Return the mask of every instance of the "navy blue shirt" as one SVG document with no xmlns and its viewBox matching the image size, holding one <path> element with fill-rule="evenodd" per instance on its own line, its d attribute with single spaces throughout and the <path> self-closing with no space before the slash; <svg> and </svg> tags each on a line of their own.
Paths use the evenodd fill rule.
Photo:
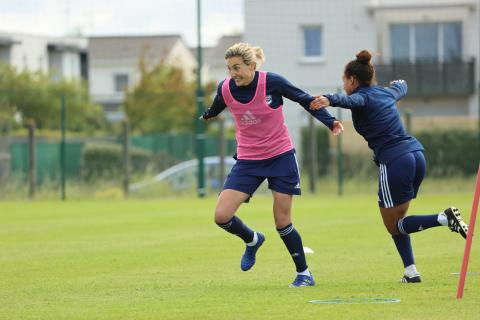
<svg viewBox="0 0 480 320">
<path fill-rule="evenodd" d="M 353 125 L 358 133 L 363 136 L 368 143 L 369 148 L 373 150 L 376 159 L 381 163 L 387 164 L 398 157 L 406 153 L 424 149 L 418 140 L 414 137 L 408 134 L 404 128 L 398 111 L 396 107 L 396 102 L 407 94 L 407 83 L 403 80 L 393 81 L 390 87 L 370 86 L 360 86 L 349 96 L 342 94 L 329 94 L 325 95 L 333 106 L 351 109 Z"/>
<path fill-rule="evenodd" d="M 283 97 L 298 103 L 307 111 L 318 120 L 325 124 L 328 128 L 332 129 L 335 118 L 329 114 L 329 112 L 323 109 L 315 110 L 310 110 L 309 106 L 314 97 L 306 93 L 293 85 L 283 77 L 275 73 L 267 72 L 266 79 L 266 96 L 269 101 L 268 104 L 271 108 L 275 109 L 283 105 Z M 254 98 L 257 86 L 259 74 L 257 71 L 252 82 L 246 86 L 236 86 L 235 82 L 232 78 L 229 83 L 231 93 L 235 100 L 245 104 Z M 227 107 L 224 101 L 221 90 L 224 80 L 220 82 L 217 90 L 217 94 L 211 106 L 202 116 L 206 119 L 215 117 Z"/>
</svg>

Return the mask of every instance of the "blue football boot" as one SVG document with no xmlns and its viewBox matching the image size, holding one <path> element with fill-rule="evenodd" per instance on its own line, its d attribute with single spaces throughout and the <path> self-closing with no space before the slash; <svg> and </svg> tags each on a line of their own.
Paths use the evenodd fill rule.
<svg viewBox="0 0 480 320">
<path fill-rule="evenodd" d="M 290 286 L 292 288 L 307 286 L 314 286 L 315 284 L 315 282 L 313 277 L 310 273 L 310 276 L 304 275 L 297 275 L 297 276 Z"/>
<path fill-rule="evenodd" d="M 241 270 L 246 271 L 250 269 L 254 266 L 256 259 L 256 253 L 260 247 L 261 247 L 265 240 L 265 236 L 261 233 L 257 231 L 257 241 L 256 245 L 252 246 L 246 246 L 246 249 L 242 257 L 241 262 Z"/>
</svg>

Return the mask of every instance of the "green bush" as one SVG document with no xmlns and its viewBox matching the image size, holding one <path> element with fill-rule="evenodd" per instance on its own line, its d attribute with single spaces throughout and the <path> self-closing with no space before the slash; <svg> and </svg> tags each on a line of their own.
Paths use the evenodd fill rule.
<svg viewBox="0 0 480 320">
<path fill-rule="evenodd" d="M 94 181 L 98 179 L 113 180 L 120 180 L 123 175 L 123 153 L 122 146 L 118 144 L 108 143 L 87 143 L 82 152 L 81 167 L 82 177 L 84 181 Z M 131 164 L 131 174 L 139 174 L 145 172 L 146 169 L 152 158 L 151 152 L 146 151 L 138 148 L 130 148 Z"/>
<path fill-rule="evenodd" d="M 365 177 L 376 176 L 378 173 L 378 168 L 373 160 L 373 151 L 371 154 L 359 153 L 343 153 L 343 176 L 346 178 L 361 177 Z"/>
<path fill-rule="evenodd" d="M 178 159 L 166 152 L 162 151 L 155 153 L 152 158 L 152 161 L 151 168 L 155 174 L 163 171 L 167 169 L 180 162 Z"/>
<path fill-rule="evenodd" d="M 324 127 L 315 126 L 317 143 L 318 175 L 321 176 L 325 175 L 328 173 L 330 161 L 330 150 L 329 135 L 330 133 L 328 129 Z M 310 167 L 311 148 L 310 145 L 310 127 L 304 127 L 301 131 L 302 162 L 301 165 L 304 170 L 308 170 Z"/>
<path fill-rule="evenodd" d="M 422 131 L 414 134 L 418 140 L 422 143 L 425 148 L 425 156 L 427 160 L 427 175 L 436 177 L 453 176 L 461 175 L 462 176 L 468 176 L 476 174 L 480 159 L 480 144 L 478 132 L 471 130 L 457 129 L 444 130 Z"/>
<path fill-rule="evenodd" d="M 427 161 L 427 176 L 437 178 L 459 176 L 465 177 L 473 175 L 477 172 L 480 159 L 480 144 L 477 132 L 472 130 L 453 129 L 447 130 L 435 130 L 423 131 L 414 133 L 414 136 L 421 142 L 425 149 L 424 153 Z M 346 152 L 343 156 L 344 168 L 343 173 L 345 178 L 373 176 L 377 174 L 378 168 L 372 161 L 373 153 L 368 155 L 362 154 L 355 154 Z"/>
</svg>

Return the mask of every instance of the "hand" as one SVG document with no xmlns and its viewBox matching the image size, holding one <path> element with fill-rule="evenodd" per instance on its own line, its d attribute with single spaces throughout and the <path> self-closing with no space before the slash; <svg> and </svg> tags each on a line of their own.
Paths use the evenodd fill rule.
<svg viewBox="0 0 480 320">
<path fill-rule="evenodd" d="M 390 86 L 394 85 L 396 83 L 401 83 L 399 84 L 404 83 L 405 83 L 405 80 L 401 79 L 397 79 L 399 80 L 394 80 L 390 82 Z"/>
<path fill-rule="evenodd" d="M 344 128 L 341 122 L 337 121 L 334 121 L 332 131 L 333 135 L 336 136 L 340 135 L 344 130 Z"/>
<path fill-rule="evenodd" d="M 203 117 L 203 115 L 198 118 L 198 119 L 203 121 L 206 122 L 210 120 L 212 118 L 207 118 L 207 119 Z"/>
<path fill-rule="evenodd" d="M 313 110 L 317 110 L 321 108 L 326 108 L 324 107 L 330 106 L 330 101 L 324 96 L 317 96 L 313 97 L 315 98 L 310 104 L 310 109 Z"/>
</svg>

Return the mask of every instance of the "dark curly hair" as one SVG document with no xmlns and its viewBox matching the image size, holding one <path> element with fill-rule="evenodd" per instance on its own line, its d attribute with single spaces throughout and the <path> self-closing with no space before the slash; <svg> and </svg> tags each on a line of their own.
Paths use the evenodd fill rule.
<svg viewBox="0 0 480 320">
<path fill-rule="evenodd" d="M 344 74 L 348 77 L 352 76 L 356 78 L 360 85 L 371 85 L 375 80 L 375 71 L 374 67 L 371 63 L 372 54 L 367 50 L 363 50 L 356 54 L 356 59 L 349 62 L 345 67 Z"/>
</svg>

